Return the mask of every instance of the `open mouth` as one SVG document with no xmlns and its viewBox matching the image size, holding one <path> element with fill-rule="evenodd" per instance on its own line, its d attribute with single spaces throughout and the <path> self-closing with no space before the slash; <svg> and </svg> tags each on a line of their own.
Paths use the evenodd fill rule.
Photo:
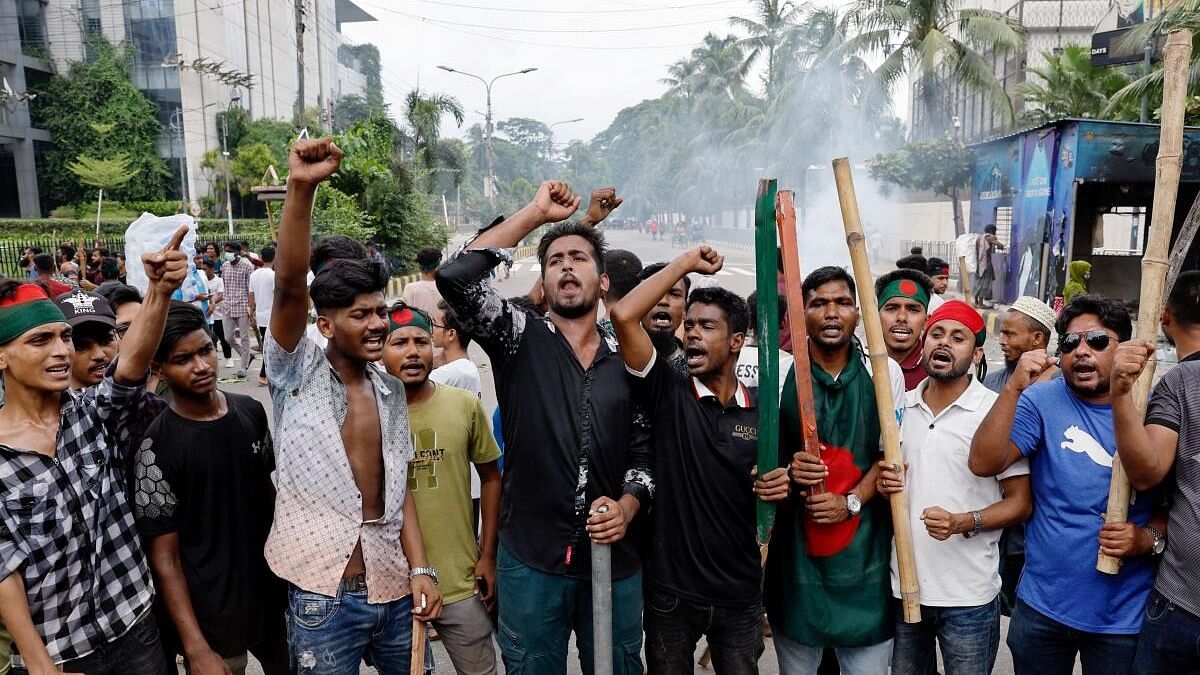
<svg viewBox="0 0 1200 675">
<path fill-rule="evenodd" d="M 1086 363 L 1079 363 L 1072 366 L 1071 371 L 1078 379 L 1089 379 L 1096 375 L 1099 369 L 1094 364 Z"/>
<path fill-rule="evenodd" d="M 406 363 L 401 368 L 401 372 L 405 374 L 414 376 L 423 374 L 425 371 L 425 365 L 419 362 L 414 363 Z"/>
<path fill-rule="evenodd" d="M 834 322 L 829 322 L 821 325 L 819 333 L 822 337 L 831 338 L 840 337 L 843 333 L 843 327 L 840 323 Z"/>
<path fill-rule="evenodd" d="M 685 353 L 686 361 L 689 366 L 696 365 L 703 363 L 706 358 L 707 354 L 703 348 L 693 346 L 685 348 Z"/>
<path fill-rule="evenodd" d="M 54 376 L 60 376 L 65 377 L 69 375 L 69 364 L 63 364 L 61 365 L 51 366 L 46 369 L 47 372 Z"/>
<path fill-rule="evenodd" d="M 953 355 L 949 350 L 943 349 L 937 349 L 930 355 L 929 362 L 932 365 L 943 365 L 948 366 L 953 364 Z"/>
<path fill-rule="evenodd" d="M 365 346 L 370 349 L 382 349 L 384 345 L 384 335 L 378 335 L 376 336 L 369 336 L 364 341 Z"/>
<path fill-rule="evenodd" d="M 102 377 L 106 371 L 110 363 L 105 362 L 93 366 L 88 370 L 89 374 L 101 376 Z"/>
<path fill-rule="evenodd" d="M 672 325 L 671 315 L 665 311 L 659 311 L 651 314 L 650 318 L 651 324 L 654 328 L 666 331 L 671 329 Z"/>
<path fill-rule="evenodd" d="M 913 336 L 913 332 L 909 327 L 902 325 L 895 325 L 888 332 L 893 336 L 900 339 L 907 339 Z"/>
</svg>

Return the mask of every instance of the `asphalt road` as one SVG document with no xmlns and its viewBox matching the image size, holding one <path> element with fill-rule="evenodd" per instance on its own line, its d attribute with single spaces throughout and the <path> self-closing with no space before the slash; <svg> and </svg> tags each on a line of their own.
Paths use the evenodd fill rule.
<svg viewBox="0 0 1200 675">
<path fill-rule="evenodd" d="M 713 278 L 716 283 L 744 296 L 753 291 L 755 284 L 753 255 L 751 251 L 733 248 L 723 248 L 718 244 L 713 244 L 726 256 L 725 269 Z M 669 260 L 684 251 L 680 248 L 674 248 L 666 241 L 652 241 L 648 235 L 626 231 L 607 232 L 609 247 L 631 250 L 646 264 Z M 540 275 L 535 257 L 516 261 L 508 278 L 496 280 L 497 288 L 507 296 L 519 294 L 528 290 Z M 484 408 L 490 412 L 495 406 L 495 395 L 487 357 L 473 344 L 472 355 L 484 373 Z M 252 395 L 271 410 L 266 388 L 255 386 L 253 377 L 248 382 L 221 384 L 222 388 L 237 393 Z M 1011 657 L 1003 641 L 1007 631 L 1007 619 L 1003 619 L 1001 643 L 994 674 L 1007 675 L 1012 673 Z M 761 674 L 776 675 L 779 671 L 771 640 L 767 638 L 765 651 L 759 663 Z M 445 674 L 454 673 L 449 658 L 439 642 L 433 644 L 437 672 Z M 574 675 L 582 673 L 574 646 L 571 645 L 567 673 Z M 988 341 L 988 361 L 998 361 L 1001 357 L 993 339 Z M 259 674 L 261 670 L 252 658 L 248 673 Z M 235 369 L 222 367 L 222 376 L 232 376 Z M 375 673 L 374 669 L 363 666 L 361 673 Z M 704 647 L 702 640 L 697 649 L 697 658 Z M 259 366 L 256 360 L 254 370 Z M 698 668 L 699 672 L 708 672 Z"/>
</svg>

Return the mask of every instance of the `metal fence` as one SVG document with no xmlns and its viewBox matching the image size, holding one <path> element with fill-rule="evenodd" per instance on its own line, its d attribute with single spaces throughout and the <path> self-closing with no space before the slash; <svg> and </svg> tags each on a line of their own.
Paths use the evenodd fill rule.
<svg viewBox="0 0 1200 675">
<path fill-rule="evenodd" d="M 42 252 L 58 256 L 59 245 L 66 244 L 74 248 L 78 247 L 78 242 L 47 237 L 40 238 L 32 237 L 23 239 L 0 239 L 0 276 L 20 278 L 25 274 L 20 265 L 25 250 L 29 248 L 40 248 Z M 237 241 L 246 242 L 252 251 L 257 251 L 271 242 L 268 234 L 237 236 Z M 101 239 L 100 247 L 109 249 L 114 256 L 118 253 L 123 253 L 125 249 L 125 241 L 123 236 L 110 236 Z M 197 245 L 201 246 L 210 240 L 201 238 Z M 214 241 L 223 242 L 223 238 Z"/>
<path fill-rule="evenodd" d="M 933 257 L 941 258 L 949 264 L 951 279 L 959 279 L 959 269 L 955 241 L 916 240 L 902 239 L 900 249 L 897 253 L 897 258 L 908 256 L 912 247 L 917 246 L 922 247 L 922 253 L 927 259 Z"/>
</svg>

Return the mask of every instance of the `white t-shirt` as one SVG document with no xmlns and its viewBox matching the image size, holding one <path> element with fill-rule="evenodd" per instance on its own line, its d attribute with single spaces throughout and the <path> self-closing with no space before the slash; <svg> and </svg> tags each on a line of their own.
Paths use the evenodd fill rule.
<svg viewBox="0 0 1200 675">
<path fill-rule="evenodd" d="M 222 278 L 218 275 L 214 275 L 211 279 L 207 279 L 210 307 L 218 295 L 224 293 L 224 283 Z M 210 325 L 216 320 L 224 319 L 224 298 L 216 308 L 208 319 Z"/>
<path fill-rule="evenodd" d="M 255 302 L 255 321 L 257 326 L 264 327 L 269 326 L 274 296 L 275 272 L 272 268 L 262 267 L 253 271 L 249 277 L 248 286 L 249 292 L 253 293 Z"/>
<path fill-rule="evenodd" d="M 1002 530 L 986 530 L 970 539 L 957 534 L 942 542 L 930 536 L 920 517 L 925 508 L 937 506 L 952 513 L 965 513 L 986 508 L 1002 499 L 1001 480 L 1030 473 L 1027 459 L 1022 459 L 998 476 L 985 478 L 974 475 L 967 465 L 973 437 L 998 396 L 973 377 L 971 384 L 956 401 L 935 417 L 922 398 L 929 379 L 906 394 L 905 419 L 901 431 L 903 456 L 908 465 L 906 487 L 914 552 L 922 605 L 941 607 L 973 607 L 990 603 L 1002 589 L 999 571 L 999 542 Z M 898 569 L 893 545 L 891 568 L 893 596 L 900 598 Z"/>
<path fill-rule="evenodd" d="M 748 388 L 759 388 L 759 350 L 757 346 L 746 345 L 741 349 L 735 368 L 735 374 L 738 380 Z M 781 397 L 786 378 L 794 363 L 794 359 L 792 355 L 780 349 L 778 355 L 778 390 Z"/>
<path fill-rule="evenodd" d="M 460 358 L 445 364 L 430 373 L 430 379 L 434 382 L 466 390 L 481 398 L 482 390 L 480 373 L 478 367 L 469 358 Z M 476 468 L 472 465 L 470 473 L 471 481 L 471 494 L 473 500 L 481 497 L 481 482 Z"/>
<path fill-rule="evenodd" d="M 433 370 L 430 375 L 430 379 L 437 383 L 455 387 L 469 391 L 480 397 L 482 392 L 481 379 L 478 367 L 469 358 L 459 358 Z"/>
</svg>

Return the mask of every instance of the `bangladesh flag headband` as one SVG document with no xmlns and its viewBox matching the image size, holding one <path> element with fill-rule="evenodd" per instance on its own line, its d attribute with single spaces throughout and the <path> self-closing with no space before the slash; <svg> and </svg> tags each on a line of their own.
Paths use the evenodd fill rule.
<svg viewBox="0 0 1200 675">
<path fill-rule="evenodd" d="M 49 298 L 41 287 L 33 284 L 20 284 L 12 296 L 0 301 L 0 344 L 6 344 L 31 329 L 50 323 L 65 322 L 65 318 L 62 312 Z"/>
<path fill-rule="evenodd" d="M 894 297 L 904 297 L 911 298 L 927 308 L 929 303 L 929 292 L 921 285 L 909 278 L 900 278 L 889 283 L 878 297 L 878 307 L 882 308 L 887 301 Z"/>
<path fill-rule="evenodd" d="M 391 310 L 388 314 L 389 326 L 389 332 L 406 327 L 416 327 L 432 334 L 432 327 L 429 318 L 421 312 L 415 311 L 411 308 L 406 306 L 401 306 Z"/>
</svg>

